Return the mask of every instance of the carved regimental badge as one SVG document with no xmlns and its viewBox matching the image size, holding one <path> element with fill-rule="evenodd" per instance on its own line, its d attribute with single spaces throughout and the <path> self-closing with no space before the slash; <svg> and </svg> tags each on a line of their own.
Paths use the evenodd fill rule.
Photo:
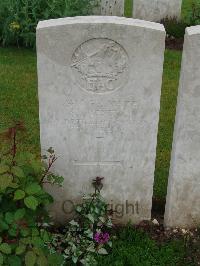
<svg viewBox="0 0 200 266">
<path fill-rule="evenodd" d="M 82 88 L 89 92 L 98 93 L 102 93 L 111 92 L 120 88 L 125 85 L 128 79 L 128 57 L 126 52 L 123 47 L 114 41 L 108 39 L 101 38 L 97 39 L 92 39 L 87 41 L 80 45 L 75 51 L 72 57 L 72 61 L 71 66 L 76 83 Z"/>
</svg>

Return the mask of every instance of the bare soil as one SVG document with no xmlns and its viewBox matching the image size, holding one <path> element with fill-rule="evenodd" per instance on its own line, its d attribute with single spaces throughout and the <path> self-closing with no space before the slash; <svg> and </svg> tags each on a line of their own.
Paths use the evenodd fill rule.
<svg viewBox="0 0 200 266">
<path fill-rule="evenodd" d="M 167 37 L 166 40 L 166 47 L 167 49 L 178 50 L 182 50 L 183 48 L 184 39 L 182 38 L 178 39 L 171 37 Z"/>
</svg>

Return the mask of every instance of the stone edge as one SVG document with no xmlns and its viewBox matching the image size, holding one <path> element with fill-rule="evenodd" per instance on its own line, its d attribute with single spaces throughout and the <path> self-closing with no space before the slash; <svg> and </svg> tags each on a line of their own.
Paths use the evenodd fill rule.
<svg viewBox="0 0 200 266">
<path fill-rule="evenodd" d="M 58 26 L 70 25 L 75 24 L 90 24 L 88 23 L 95 24 L 108 24 L 108 23 L 117 25 L 121 25 L 134 26 L 144 28 L 151 29 L 163 32 L 165 33 L 165 29 L 163 25 L 159 23 L 151 22 L 143 20 L 128 18 L 113 16 L 79 16 L 77 17 L 70 17 L 55 19 L 40 21 L 37 26 L 37 30 L 43 29 L 46 28 L 50 28 Z"/>
<path fill-rule="evenodd" d="M 192 36 L 190 35 L 200 34 L 200 25 L 196 25 L 198 26 L 194 26 L 188 27 L 186 29 L 186 34 Z"/>
</svg>

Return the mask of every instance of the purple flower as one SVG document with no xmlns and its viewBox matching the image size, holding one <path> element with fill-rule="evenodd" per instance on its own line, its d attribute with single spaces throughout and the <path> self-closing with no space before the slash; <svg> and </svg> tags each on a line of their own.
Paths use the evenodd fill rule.
<svg viewBox="0 0 200 266">
<path fill-rule="evenodd" d="M 110 238 L 109 233 L 105 232 L 107 233 L 97 232 L 96 232 L 94 236 L 94 240 L 98 243 L 100 244 L 104 244 L 108 242 Z"/>
</svg>

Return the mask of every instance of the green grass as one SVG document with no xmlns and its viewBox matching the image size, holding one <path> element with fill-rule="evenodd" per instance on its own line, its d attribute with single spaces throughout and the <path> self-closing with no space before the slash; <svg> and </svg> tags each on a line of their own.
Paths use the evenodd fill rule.
<svg viewBox="0 0 200 266">
<path fill-rule="evenodd" d="M 167 243 L 158 245 L 155 241 L 151 240 L 147 234 L 127 227 L 118 232 L 117 239 L 114 243 L 113 248 L 111 254 L 103 257 L 99 257 L 98 261 L 100 266 L 108 265 L 117 266 L 168 266 L 173 266 L 177 265 L 181 266 L 188 265 L 184 260 L 186 253 L 184 247 L 183 241 L 177 240 L 171 241 Z M 189 265 L 194 265 L 193 263 Z"/>
<path fill-rule="evenodd" d="M 198 0 L 183 0 L 182 7 L 182 16 L 183 20 L 187 22 L 189 12 L 190 13 L 192 9 L 192 4 L 196 2 Z"/>
<path fill-rule="evenodd" d="M 13 124 L 13 121 L 19 120 L 23 121 L 26 127 L 27 131 L 27 138 L 23 140 L 22 146 L 23 144 L 24 149 L 28 149 L 34 152 L 39 152 L 39 129 L 38 108 L 37 85 L 36 61 L 36 57 L 34 52 L 28 50 L 15 48 L 11 49 L 5 48 L 0 48 L 0 130 L 3 130 L 9 127 Z"/>
<path fill-rule="evenodd" d="M 181 62 L 181 52 L 177 51 L 167 50 L 165 53 L 165 57 L 164 70 L 162 91 L 161 100 L 161 104 L 160 117 L 158 138 L 157 153 L 155 176 L 154 196 L 156 197 L 164 199 L 166 194 L 167 186 L 168 175 L 170 162 L 170 156 L 172 143 L 174 122 L 176 109 L 176 102 L 178 89 L 180 68 Z"/>
<path fill-rule="evenodd" d="M 133 4 L 133 0 L 125 0 L 125 16 L 128 17 L 132 17 L 132 12 Z"/>
</svg>

